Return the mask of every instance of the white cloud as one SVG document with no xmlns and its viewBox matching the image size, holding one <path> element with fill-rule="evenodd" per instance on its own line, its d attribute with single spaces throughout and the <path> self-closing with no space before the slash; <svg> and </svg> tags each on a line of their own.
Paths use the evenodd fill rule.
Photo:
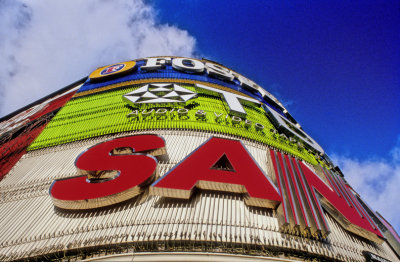
<svg viewBox="0 0 400 262">
<path fill-rule="evenodd" d="M 373 209 L 382 214 L 394 227 L 398 233 L 400 230 L 400 205 L 398 204 L 400 197 L 400 135 L 396 145 L 392 150 L 390 159 L 371 159 L 361 160 L 333 154 L 332 161 L 339 166 L 343 172 L 347 181 Z"/>
<path fill-rule="evenodd" d="M 77 0 L 51 1 L 6 0 L 0 2 L 0 61 L 2 65 L 0 72 L 0 116 L 5 115 L 19 108 L 67 85 L 87 75 L 96 68 L 100 66 L 147 56 L 166 55 L 193 56 L 196 40 L 185 31 L 170 25 L 155 23 L 155 9 L 141 1 L 130 1 L 126 0 L 112 1 Z"/>
</svg>

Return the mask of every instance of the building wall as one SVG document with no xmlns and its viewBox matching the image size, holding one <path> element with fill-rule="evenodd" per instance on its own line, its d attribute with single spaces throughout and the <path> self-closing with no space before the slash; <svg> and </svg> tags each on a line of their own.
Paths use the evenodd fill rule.
<svg viewBox="0 0 400 262">
<path fill-rule="evenodd" d="M 325 208 L 322 215 L 326 218 L 327 227 L 313 229 L 293 220 L 296 206 L 284 194 L 295 198 L 293 187 L 298 187 L 295 171 L 285 171 L 285 159 L 314 174 L 332 191 L 341 185 L 343 195 L 348 192 L 344 183 L 320 152 L 297 137 L 283 132 L 271 118 L 264 104 L 269 106 L 293 125 L 298 124 L 276 100 L 265 91 L 259 90 L 256 84 L 251 87 L 241 84 L 239 75 L 232 80 L 211 77 L 209 71 L 193 73 L 180 71 L 168 64 L 155 71 L 144 71 L 139 67 L 146 64 L 146 59 L 135 60 L 136 67 L 120 74 L 110 78 L 89 78 L 66 105 L 62 108 L 30 146 L 27 151 L 0 183 L 0 256 L 1 260 L 62 258 L 113 261 L 124 260 L 143 261 L 147 260 L 167 261 L 171 260 L 222 261 L 245 260 L 294 261 L 308 259 L 351 261 L 365 261 L 364 251 L 391 261 L 399 260 L 388 243 L 370 232 L 366 234 L 350 232 L 353 227 L 342 219 L 325 204 L 316 205 Z M 144 152 L 158 156 L 157 168 L 152 179 L 134 190 L 135 196 L 121 202 L 116 196 L 109 197 L 109 204 L 96 208 L 78 201 L 72 205 L 55 197 L 52 190 L 59 181 L 66 181 L 83 174 L 93 174 L 93 170 L 85 171 L 79 170 L 77 160 L 94 146 L 120 138 L 135 136 L 140 137 L 146 134 L 153 134 L 163 138 L 166 152 Z M 205 186 L 197 184 L 188 197 L 171 194 L 171 189 L 164 189 L 168 197 L 153 192 L 155 184 L 168 175 L 213 137 L 239 142 L 267 180 L 283 199 L 274 207 L 249 202 L 249 191 L 237 189 L 229 183 L 210 183 Z M 219 90 L 239 96 L 236 101 L 243 107 L 244 113 L 240 113 Z M 363 212 L 355 197 L 347 196 L 359 213 Z M 281 153 L 281 165 L 270 157 Z M 95 70 L 96 76 L 113 66 Z M 282 213 L 282 208 L 292 209 L 293 214 Z M 164 97 L 174 89 L 178 95 Z M 69 191 L 78 194 L 78 189 L 73 187 Z M 235 170 L 223 170 L 231 176 Z M 365 216 L 362 223 L 372 223 Z M 220 73 L 229 74 L 229 68 L 225 70 Z M 161 87 L 169 90 L 156 92 Z M 105 172 L 99 176 L 114 174 Z M 288 187 L 284 187 L 283 176 Z"/>
</svg>

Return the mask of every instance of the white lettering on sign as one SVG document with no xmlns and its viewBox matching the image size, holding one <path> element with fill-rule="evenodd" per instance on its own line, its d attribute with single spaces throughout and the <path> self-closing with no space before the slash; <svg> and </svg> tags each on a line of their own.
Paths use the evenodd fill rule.
<svg viewBox="0 0 400 262">
<path fill-rule="evenodd" d="M 321 155 L 325 153 L 321 146 L 317 143 L 307 134 L 303 131 L 296 127 L 296 124 L 290 121 L 268 106 L 264 104 L 263 107 L 268 115 L 269 115 L 271 120 L 276 128 L 287 134 L 289 134 L 296 137 L 300 139 L 310 147 L 314 149 L 320 153 Z"/>
<path fill-rule="evenodd" d="M 220 94 L 221 98 L 225 100 L 229 108 L 229 113 L 233 115 L 244 116 L 246 116 L 246 113 L 241 103 L 241 101 L 246 101 L 251 102 L 257 104 L 261 104 L 258 100 L 243 96 L 229 92 L 215 88 L 199 84 L 196 84 L 196 88 L 197 87 L 211 91 L 215 92 L 219 94 Z"/>
<path fill-rule="evenodd" d="M 179 71 L 191 73 L 201 73 L 205 71 L 209 76 L 227 81 L 233 82 L 237 79 L 242 87 L 251 91 L 260 93 L 265 99 L 274 101 L 276 106 L 280 107 L 285 114 L 287 111 L 281 103 L 271 94 L 249 79 L 223 66 L 205 60 L 205 63 L 199 60 L 195 59 L 179 57 L 178 58 L 166 57 L 153 57 L 149 58 L 145 58 L 146 63 L 140 68 L 147 71 L 153 71 L 164 68 L 166 64 L 171 64 L 174 69 Z M 323 149 L 307 134 L 302 130 L 300 125 L 292 118 L 289 119 L 282 116 L 273 109 L 265 105 L 264 108 L 271 119 L 276 128 L 290 136 L 294 136 L 300 139 L 311 148 L 317 151 L 322 155 L 324 154 Z M 259 105 L 263 104 L 258 100 L 226 91 L 200 84 L 196 84 L 197 87 L 211 91 L 219 94 L 221 98 L 225 100 L 229 108 L 229 113 L 236 116 L 243 117 L 247 115 L 243 107 L 243 102 L 251 102 Z"/>
<path fill-rule="evenodd" d="M 217 78 L 221 78 L 223 80 L 227 80 L 232 81 L 234 80 L 234 76 L 230 70 L 219 65 L 208 62 L 205 65 L 206 70 L 209 75 Z"/>
<path fill-rule="evenodd" d="M 173 68 L 174 68 L 181 71 L 188 71 L 196 73 L 200 73 L 204 71 L 205 66 L 204 65 L 201 61 L 193 59 L 183 58 L 175 58 L 174 60 L 173 58 L 172 64 Z"/>
<path fill-rule="evenodd" d="M 154 116 L 158 117 L 161 116 L 165 117 L 169 116 L 172 120 L 175 117 L 173 112 L 177 112 L 178 116 L 182 117 L 183 116 L 188 116 L 189 110 L 185 108 L 181 108 L 177 110 L 173 109 L 169 110 L 165 108 L 158 108 L 157 110 L 151 109 L 152 110 L 144 109 L 140 111 L 136 109 L 126 116 L 136 118 L 140 115 L 144 118 L 151 117 L 154 111 Z M 222 113 L 213 112 L 215 118 L 214 120 L 218 123 L 224 120 L 226 121 L 229 116 L 233 125 L 238 125 L 243 122 L 244 123 L 244 127 L 248 128 L 254 124 L 255 130 L 260 131 L 266 127 L 260 123 L 253 123 L 252 121 L 236 116 L 227 114 L 225 115 Z M 197 110 L 194 115 L 198 118 L 203 118 L 207 116 L 207 112 L 203 110 Z"/>
<path fill-rule="evenodd" d="M 171 58 L 166 57 L 164 58 L 146 58 L 146 64 L 142 66 L 141 65 L 141 69 L 148 71 L 154 71 L 165 67 L 165 64 L 170 64 L 171 62 Z"/>
</svg>

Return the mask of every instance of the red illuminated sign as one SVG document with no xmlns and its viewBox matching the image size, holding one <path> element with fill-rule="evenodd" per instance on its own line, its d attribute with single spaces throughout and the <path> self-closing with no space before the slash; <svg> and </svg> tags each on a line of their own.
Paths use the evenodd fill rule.
<svg viewBox="0 0 400 262">
<path fill-rule="evenodd" d="M 240 141 L 213 137 L 195 150 L 189 156 L 176 166 L 168 173 L 157 181 L 151 185 L 151 193 L 157 195 L 180 198 L 189 198 L 194 188 L 197 187 L 203 189 L 233 192 L 240 193 L 247 193 L 246 203 L 253 206 L 260 206 L 264 207 L 275 208 L 280 201 L 280 195 L 275 187 L 268 178 L 261 170 L 244 147 Z"/>
<path fill-rule="evenodd" d="M 131 198 L 141 193 L 140 187 L 147 184 L 153 180 L 156 172 L 157 160 L 153 155 L 160 156 L 164 155 L 159 153 L 165 146 L 165 142 L 161 137 L 154 135 L 142 135 L 140 136 L 132 136 L 120 138 L 98 144 L 90 148 L 81 154 L 76 160 L 75 164 L 81 176 L 54 181 L 50 189 L 51 196 L 55 205 L 62 208 L 71 209 L 80 209 L 95 208 L 114 204 Z"/>
<path fill-rule="evenodd" d="M 296 233 L 326 236 L 330 231 L 322 208 L 329 212 L 343 227 L 352 232 L 376 242 L 381 242 L 382 234 L 342 178 L 329 170 L 321 168 L 327 181 L 325 181 L 302 162 L 288 155 L 272 150 L 266 153 L 272 162 L 278 188 L 274 184 L 260 168 L 240 141 L 222 138 L 212 137 L 150 186 L 150 194 L 176 198 L 189 199 L 195 187 L 203 189 L 247 194 L 245 200 L 248 205 L 277 209 L 281 229 Z M 155 135 L 141 135 L 118 138 L 98 144 L 90 148 L 78 157 L 75 164 L 81 176 L 54 181 L 50 189 L 50 194 L 56 206 L 67 209 L 90 209 L 115 204 L 137 196 L 142 192 L 142 187 L 151 183 L 156 176 L 157 158 L 167 160 L 164 139 Z"/>
<path fill-rule="evenodd" d="M 284 226 L 291 228 L 298 226 L 303 229 L 310 230 L 312 234 L 320 233 L 324 236 L 328 235 L 330 230 L 322 208 L 329 212 L 344 228 L 356 234 L 377 242 L 382 242 L 376 235 L 382 237 L 381 233 L 377 227 L 341 177 L 322 167 L 327 183 L 301 161 L 282 153 L 270 149 L 270 155 L 272 160 L 282 196 L 282 204 L 278 210 L 282 212 Z"/>
</svg>

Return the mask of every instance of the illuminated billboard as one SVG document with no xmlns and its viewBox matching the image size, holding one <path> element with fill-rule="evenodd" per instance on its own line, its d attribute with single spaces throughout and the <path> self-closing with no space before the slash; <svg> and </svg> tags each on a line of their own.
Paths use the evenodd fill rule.
<svg viewBox="0 0 400 262">
<path fill-rule="evenodd" d="M 246 77 L 218 63 L 208 60 L 177 57 L 151 57 L 100 67 L 93 72 L 66 103 L 29 144 L 24 155 L 0 183 L 3 194 L 1 222 L 3 226 L 0 253 L 2 260 L 56 258 L 107 260 L 111 255 L 127 261 L 135 255 L 163 252 L 167 257 L 178 252 L 194 252 L 199 258 L 206 253 L 213 253 L 217 261 L 220 253 L 228 253 L 238 259 L 275 259 L 283 254 L 288 261 L 308 259 L 363 261 L 367 254 L 389 260 L 398 259 L 375 220 L 379 218 L 370 210 L 337 170 L 322 148 L 300 125 L 274 96 Z M 252 255 L 245 258 L 239 254 Z"/>
</svg>

